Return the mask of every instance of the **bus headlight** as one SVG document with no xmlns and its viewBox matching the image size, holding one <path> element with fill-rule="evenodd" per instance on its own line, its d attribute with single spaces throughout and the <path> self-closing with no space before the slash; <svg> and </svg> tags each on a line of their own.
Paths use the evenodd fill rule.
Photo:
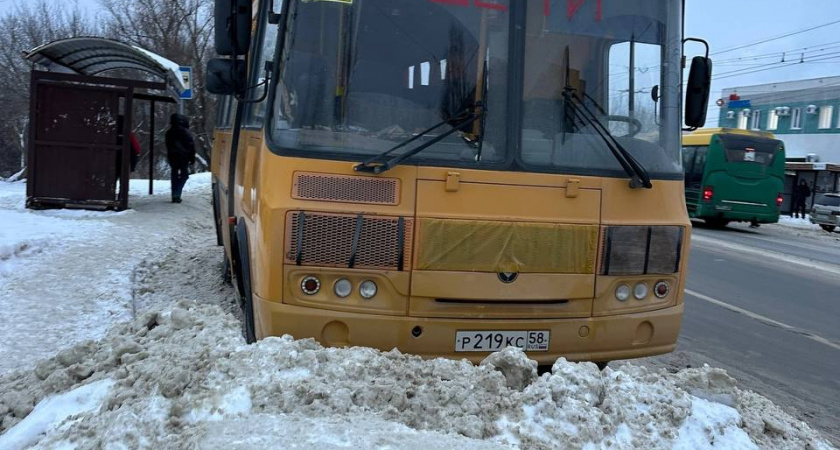
<svg viewBox="0 0 840 450">
<path fill-rule="evenodd" d="M 638 300 L 643 300 L 647 297 L 648 293 L 648 286 L 644 283 L 640 282 L 635 285 L 633 291 L 633 296 Z"/>
<path fill-rule="evenodd" d="M 622 302 L 626 301 L 631 296 L 631 290 L 629 286 L 625 284 L 620 284 L 616 289 L 615 293 L 616 299 Z"/>
<path fill-rule="evenodd" d="M 376 294 L 378 290 L 376 283 L 370 280 L 366 280 L 360 284 L 359 291 L 360 295 L 365 299 L 369 299 L 373 298 Z"/>
<path fill-rule="evenodd" d="M 334 287 L 334 292 L 337 297 L 341 298 L 345 298 L 349 296 L 352 291 L 352 283 L 348 279 L 344 278 L 340 278 L 335 282 Z"/>
</svg>

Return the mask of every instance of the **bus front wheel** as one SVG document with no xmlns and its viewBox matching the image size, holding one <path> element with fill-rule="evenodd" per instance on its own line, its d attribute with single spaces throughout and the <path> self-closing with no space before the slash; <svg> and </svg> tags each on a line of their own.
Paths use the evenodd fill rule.
<svg viewBox="0 0 840 450">
<path fill-rule="evenodd" d="M 237 228 L 237 240 L 240 277 L 240 305 L 242 310 L 243 320 L 243 334 L 247 343 L 250 344 L 256 342 L 252 287 L 251 282 L 250 259 L 249 254 L 250 250 L 248 234 L 245 225 L 241 218 Z"/>
<path fill-rule="evenodd" d="M 832 225 L 819 225 L 826 231 L 830 233 L 835 231 L 836 226 Z"/>
</svg>

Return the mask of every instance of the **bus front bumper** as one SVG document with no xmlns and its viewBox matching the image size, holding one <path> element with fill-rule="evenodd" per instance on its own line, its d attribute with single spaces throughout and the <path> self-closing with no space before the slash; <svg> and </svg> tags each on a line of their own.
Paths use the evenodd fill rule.
<svg viewBox="0 0 840 450">
<path fill-rule="evenodd" d="M 674 350 L 681 325 L 683 304 L 654 311 L 603 317 L 564 319 L 520 319 L 504 320 L 427 318 L 351 313 L 302 307 L 267 301 L 254 295 L 255 316 L 258 338 L 288 334 L 297 339 L 313 338 L 323 345 L 335 347 L 352 346 L 364 346 L 386 351 L 396 348 L 402 352 L 428 357 L 464 358 L 476 363 L 484 359 L 490 352 L 455 352 L 456 331 L 509 331 L 546 330 L 551 332 L 548 351 L 527 353 L 540 364 L 551 364 L 561 356 L 573 361 L 608 361 L 643 357 L 667 353 Z M 419 328 L 423 332 L 415 337 Z"/>
</svg>

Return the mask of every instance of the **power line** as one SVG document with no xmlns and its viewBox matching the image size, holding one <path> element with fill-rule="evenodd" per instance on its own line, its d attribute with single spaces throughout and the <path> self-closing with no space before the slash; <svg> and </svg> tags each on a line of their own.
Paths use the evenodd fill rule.
<svg viewBox="0 0 840 450">
<path fill-rule="evenodd" d="M 751 55 L 734 58 L 715 60 L 715 64 L 736 61 L 746 61 L 778 57 L 784 54 L 791 53 L 791 54 L 801 52 L 807 53 L 818 52 L 826 50 L 840 46 L 840 41 L 834 41 L 825 43 L 809 45 L 809 46 L 792 49 L 783 50 L 755 55 Z"/>
<path fill-rule="evenodd" d="M 840 51 L 818 56 L 817 59 L 806 61 L 801 60 L 788 63 L 772 63 L 757 67 L 751 68 L 737 69 L 712 76 L 714 80 L 718 80 L 770 70 L 779 69 L 801 64 L 808 64 L 823 61 L 831 60 L 840 58 Z"/>
<path fill-rule="evenodd" d="M 807 32 L 826 27 L 840 23 L 839 19 L 834 21 L 811 27 L 769 38 L 737 46 L 711 53 L 710 55 L 714 55 L 731 52 L 737 50 L 753 46 L 760 44 L 777 40 L 787 37 Z"/>
</svg>

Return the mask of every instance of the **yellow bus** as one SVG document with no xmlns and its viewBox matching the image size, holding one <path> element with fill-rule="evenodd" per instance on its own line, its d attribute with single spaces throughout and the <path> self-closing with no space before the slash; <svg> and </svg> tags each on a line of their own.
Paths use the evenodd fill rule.
<svg viewBox="0 0 840 450">
<path fill-rule="evenodd" d="M 241 296 L 247 341 L 286 334 L 332 346 L 365 346 L 432 357 L 466 358 L 475 362 L 506 346 L 518 346 L 541 364 L 550 364 L 559 357 L 600 362 L 665 353 L 674 349 L 681 323 L 690 223 L 685 206 L 680 150 L 681 124 L 696 127 L 704 122 L 711 65 L 707 55 L 694 57 L 688 82 L 685 121 L 682 116 L 683 2 L 672 0 L 292 0 L 282 1 L 216 0 L 217 52 L 224 56 L 208 63 L 207 88 L 222 97 L 212 156 L 214 201 L 219 237 Z"/>
</svg>

